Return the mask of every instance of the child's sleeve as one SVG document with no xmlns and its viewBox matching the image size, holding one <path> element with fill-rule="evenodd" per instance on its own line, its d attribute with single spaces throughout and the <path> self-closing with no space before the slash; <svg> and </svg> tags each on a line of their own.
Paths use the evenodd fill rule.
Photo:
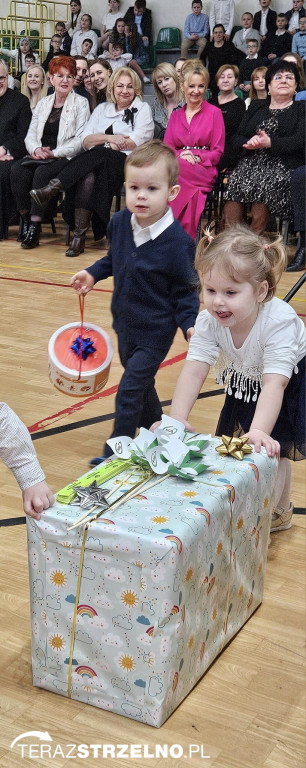
<svg viewBox="0 0 306 768">
<path fill-rule="evenodd" d="M 212 0 L 211 3 L 209 18 L 209 22 L 210 32 L 211 36 L 213 33 L 213 29 L 216 23 L 215 3 L 216 2 L 220 2 L 220 0 Z"/>
<path fill-rule="evenodd" d="M 215 327 L 213 319 L 207 310 L 203 310 L 198 315 L 195 326 L 195 331 L 190 340 L 187 356 L 187 360 L 193 360 L 206 363 L 211 366 L 216 363 L 220 353 L 220 348 L 218 344 Z"/>
<path fill-rule="evenodd" d="M 191 35 L 190 28 L 190 13 L 186 18 L 184 26 L 184 38 L 186 38 L 190 39 L 190 33 Z"/>
<path fill-rule="evenodd" d="M 234 21 L 235 5 L 234 0 L 230 0 L 230 16 L 226 31 L 226 34 L 230 35 L 233 27 Z"/>
<path fill-rule="evenodd" d="M 6 403 L 0 402 L 0 457 L 6 465 L 13 473 L 21 491 L 23 491 L 45 479 L 44 473 L 39 464 L 33 444 L 29 433 L 26 427 L 12 409 Z"/>
<path fill-rule="evenodd" d="M 299 359 L 305 355 L 306 347 L 305 329 L 303 323 L 294 313 L 289 317 L 284 312 L 284 317 L 271 324 L 267 323 L 265 326 L 265 332 L 263 356 L 263 374 L 277 374 L 285 376 L 290 379 Z"/>
</svg>

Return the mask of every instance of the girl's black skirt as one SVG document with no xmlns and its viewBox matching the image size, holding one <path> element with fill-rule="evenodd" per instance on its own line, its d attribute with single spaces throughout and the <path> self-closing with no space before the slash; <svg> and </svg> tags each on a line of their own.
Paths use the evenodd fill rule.
<svg viewBox="0 0 306 768">
<path fill-rule="evenodd" d="M 285 390 L 282 406 L 276 423 L 271 433 L 272 437 L 280 443 L 281 449 L 280 456 L 295 460 L 304 459 L 306 455 L 305 434 L 306 430 L 305 415 L 305 356 L 298 364 L 298 373 L 293 373 Z M 239 437 L 248 432 L 255 413 L 257 402 L 246 402 L 235 397 L 235 389 L 232 395 L 226 395 L 225 402 L 220 415 L 215 435 L 221 436 L 222 434 Z"/>
</svg>

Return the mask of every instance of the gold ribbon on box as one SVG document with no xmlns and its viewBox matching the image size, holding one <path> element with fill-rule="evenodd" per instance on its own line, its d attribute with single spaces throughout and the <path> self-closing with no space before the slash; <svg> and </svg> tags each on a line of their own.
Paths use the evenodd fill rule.
<svg viewBox="0 0 306 768">
<path fill-rule="evenodd" d="M 248 437 L 237 438 L 225 435 L 221 436 L 222 441 L 221 445 L 217 446 L 215 450 L 219 453 L 220 456 L 231 456 L 239 461 L 243 460 L 244 456 L 253 452 L 253 448 L 247 443 Z"/>
</svg>

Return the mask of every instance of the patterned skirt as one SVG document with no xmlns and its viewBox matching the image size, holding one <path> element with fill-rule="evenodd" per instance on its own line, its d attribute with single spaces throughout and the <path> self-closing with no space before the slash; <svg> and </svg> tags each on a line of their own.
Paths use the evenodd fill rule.
<svg viewBox="0 0 306 768">
<path fill-rule="evenodd" d="M 268 208 L 270 213 L 285 219 L 292 219 L 292 208 L 290 183 L 291 171 L 286 169 L 280 158 L 271 156 L 269 150 L 249 151 L 247 156 L 240 160 L 236 168 L 230 175 L 227 189 L 224 198 L 228 200 L 245 203 L 264 203 Z"/>
</svg>

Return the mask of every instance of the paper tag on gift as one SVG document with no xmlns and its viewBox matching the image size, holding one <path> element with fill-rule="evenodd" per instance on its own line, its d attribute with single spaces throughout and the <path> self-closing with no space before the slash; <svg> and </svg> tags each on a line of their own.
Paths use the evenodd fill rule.
<svg viewBox="0 0 306 768">
<path fill-rule="evenodd" d="M 162 448 L 165 458 L 169 459 L 171 464 L 181 464 L 189 453 L 189 447 L 176 437 L 170 437 L 166 445 L 163 445 Z"/>
<path fill-rule="evenodd" d="M 191 450 L 193 454 L 194 453 L 202 452 L 205 447 L 207 447 L 209 439 L 211 439 L 211 435 L 204 435 L 206 436 L 196 439 L 198 438 L 190 438 L 192 439 L 185 440 L 185 444 L 187 445 L 189 450 Z"/>
<path fill-rule="evenodd" d="M 148 449 L 157 445 L 159 443 L 155 437 L 154 433 L 144 428 L 140 428 L 139 433 L 136 438 L 135 437 L 131 444 L 133 450 L 140 455 L 144 455 Z"/>
<path fill-rule="evenodd" d="M 165 458 L 164 453 L 164 446 L 157 446 L 147 452 L 146 457 L 151 468 L 158 475 L 167 473 L 168 467 L 170 463 L 170 460 Z"/>
<path fill-rule="evenodd" d="M 179 437 L 177 438 L 183 439 L 185 432 L 185 428 L 183 424 L 179 421 L 168 416 L 163 413 L 162 417 L 160 429 L 169 435 Z"/>
</svg>

